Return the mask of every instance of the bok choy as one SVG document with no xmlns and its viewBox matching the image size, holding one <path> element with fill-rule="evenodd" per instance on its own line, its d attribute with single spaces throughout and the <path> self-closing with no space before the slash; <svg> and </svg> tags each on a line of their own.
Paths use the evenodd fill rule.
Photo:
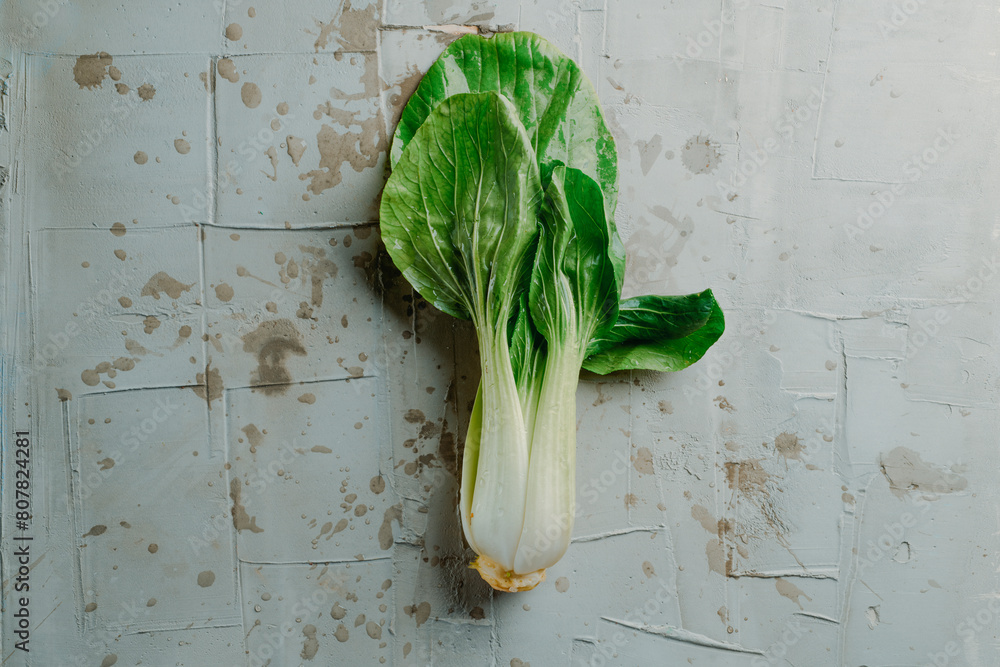
<svg viewBox="0 0 1000 667">
<path fill-rule="evenodd" d="M 442 312 L 474 322 L 480 352 L 481 378 L 465 442 L 459 510 L 464 534 L 478 557 L 472 566 L 498 591 L 533 589 L 565 552 L 571 539 L 575 507 L 576 391 L 581 367 L 600 374 L 629 369 L 679 370 L 698 360 L 723 332 L 723 316 L 710 291 L 679 297 L 649 295 L 621 300 L 626 255 L 613 219 L 616 199 L 617 159 L 594 89 L 575 63 L 539 37 L 529 33 L 506 33 L 487 39 L 471 34 L 452 43 L 427 73 L 404 110 L 394 137 L 390 159 L 393 169 L 381 197 L 381 233 L 389 256 L 416 290 Z"/>
</svg>

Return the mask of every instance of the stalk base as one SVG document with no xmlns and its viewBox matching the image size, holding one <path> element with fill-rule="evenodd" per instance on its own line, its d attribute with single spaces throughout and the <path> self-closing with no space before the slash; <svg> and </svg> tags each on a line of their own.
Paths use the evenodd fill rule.
<svg viewBox="0 0 1000 667">
<path fill-rule="evenodd" d="M 531 590 L 546 579 L 546 572 L 544 568 L 525 574 L 517 574 L 510 570 L 506 570 L 497 563 L 485 556 L 481 555 L 469 566 L 473 569 L 477 570 L 481 576 L 493 589 L 503 592 L 515 592 Z"/>
</svg>

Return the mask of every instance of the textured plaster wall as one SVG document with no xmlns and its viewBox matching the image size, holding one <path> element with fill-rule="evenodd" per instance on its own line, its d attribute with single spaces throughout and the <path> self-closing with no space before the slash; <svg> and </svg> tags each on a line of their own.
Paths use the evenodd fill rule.
<svg viewBox="0 0 1000 667">
<path fill-rule="evenodd" d="M 551 0 L 494 3 L 429 0 L 95 2 L 4 0 L 0 5 L 2 254 L 3 650 L 3 665 L 510 665 L 891 666 L 1000 664 L 997 354 L 1000 14 L 991 3 L 935 0 L 693 1 Z M 689 293 L 711 286 L 725 310 L 729 330 L 701 363 L 681 373 L 584 377 L 579 390 L 578 514 L 574 544 L 533 593 L 494 596 L 470 569 L 455 510 L 462 439 L 478 373 L 471 329 L 431 310 L 379 256 L 376 212 L 390 129 L 422 72 L 459 31 L 514 28 L 541 32 L 582 64 L 598 89 L 621 156 L 619 224 L 629 252 L 627 292 Z M 32 448 L 31 653 L 15 650 L 14 458 L 13 431 L 31 430 Z"/>
</svg>

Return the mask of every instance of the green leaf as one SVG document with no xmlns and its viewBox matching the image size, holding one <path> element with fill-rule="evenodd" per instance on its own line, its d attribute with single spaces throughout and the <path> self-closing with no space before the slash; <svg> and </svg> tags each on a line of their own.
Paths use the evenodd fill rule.
<svg viewBox="0 0 1000 667">
<path fill-rule="evenodd" d="M 611 239 L 605 218 L 600 189 L 596 182 L 581 171 L 559 165 L 555 168 L 545 194 L 538 243 L 529 296 L 532 321 L 552 347 L 567 347 L 582 356 L 593 334 L 610 329 L 618 316 L 618 289 L 614 264 L 609 255 Z"/>
<path fill-rule="evenodd" d="M 528 32 L 500 33 L 489 39 L 474 35 L 464 36 L 449 45 L 424 76 L 404 110 L 394 135 L 390 153 L 390 164 L 395 166 L 423 122 L 440 103 L 455 93 L 491 91 L 501 93 L 513 103 L 536 154 L 543 183 L 546 183 L 557 162 L 581 170 L 600 184 L 608 217 L 612 220 L 617 198 L 617 157 L 613 137 L 606 124 L 595 89 L 577 64 L 543 38 Z"/>
<path fill-rule="evenodd" d="M 440 310 L 491 329 L 505 328 L 520 294 L 525 290 L 531 263 L 530 251 L 537 233 L 537 212 L 542 193 L 536 161 L 526 134 L 511 103 L 496 93 L 456 94 L 440 104 L 415 133 L 408 150 L 393 171 L 385 187 L 380 208 L 381 229 L 386 248 L 398 268 L 421 295 Z"/>
<path fill-rule="evenodd" d="M 677 371 L 689 366 L 701 358 L 723 333 L 725 324 L 723 314 L 711 291 L 684 296 L 642 296 L 622 301 L 619 305 L 619 317 L 613 328 L 605 334 L 596 336 L 590 342 L 583 368 L 599 374 L 605 374 L 620 370 L 643 369 L 662 371 Z"/>
</svg>

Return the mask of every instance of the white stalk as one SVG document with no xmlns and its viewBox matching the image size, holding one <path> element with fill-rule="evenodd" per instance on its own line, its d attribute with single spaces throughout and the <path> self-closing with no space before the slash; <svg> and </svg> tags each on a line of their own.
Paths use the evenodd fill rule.
<svg viewBox="0 0 1000 667">
<path fill-rule="evenodd" d="M 466 451 L 461 497 L 462 519 L 468 541 L 474 550 L 507 570 L 513 569 L 515 553 L 522 528 L 525 511 L 526 484 L 528 476 L 528 440 L 505 333 L 478 326 L 482 370 L 480 410 L 481 414 L 478 452 L 472 457 Z M 474 423 L 470 428 L 469 441 L 474 434 Z"/>
<path fill-rule="evenodd" d="M 576 392 L 582 357 L 573 347 L 550 346 L 545 368 L 532 432 L 525 505 L 525 516 L 513 568 L 516 574 L 525 574 L 544 569 L 556 563 L 566 551 L 571 539 L 575 508 L 576 414 Z"/>
</svg>

